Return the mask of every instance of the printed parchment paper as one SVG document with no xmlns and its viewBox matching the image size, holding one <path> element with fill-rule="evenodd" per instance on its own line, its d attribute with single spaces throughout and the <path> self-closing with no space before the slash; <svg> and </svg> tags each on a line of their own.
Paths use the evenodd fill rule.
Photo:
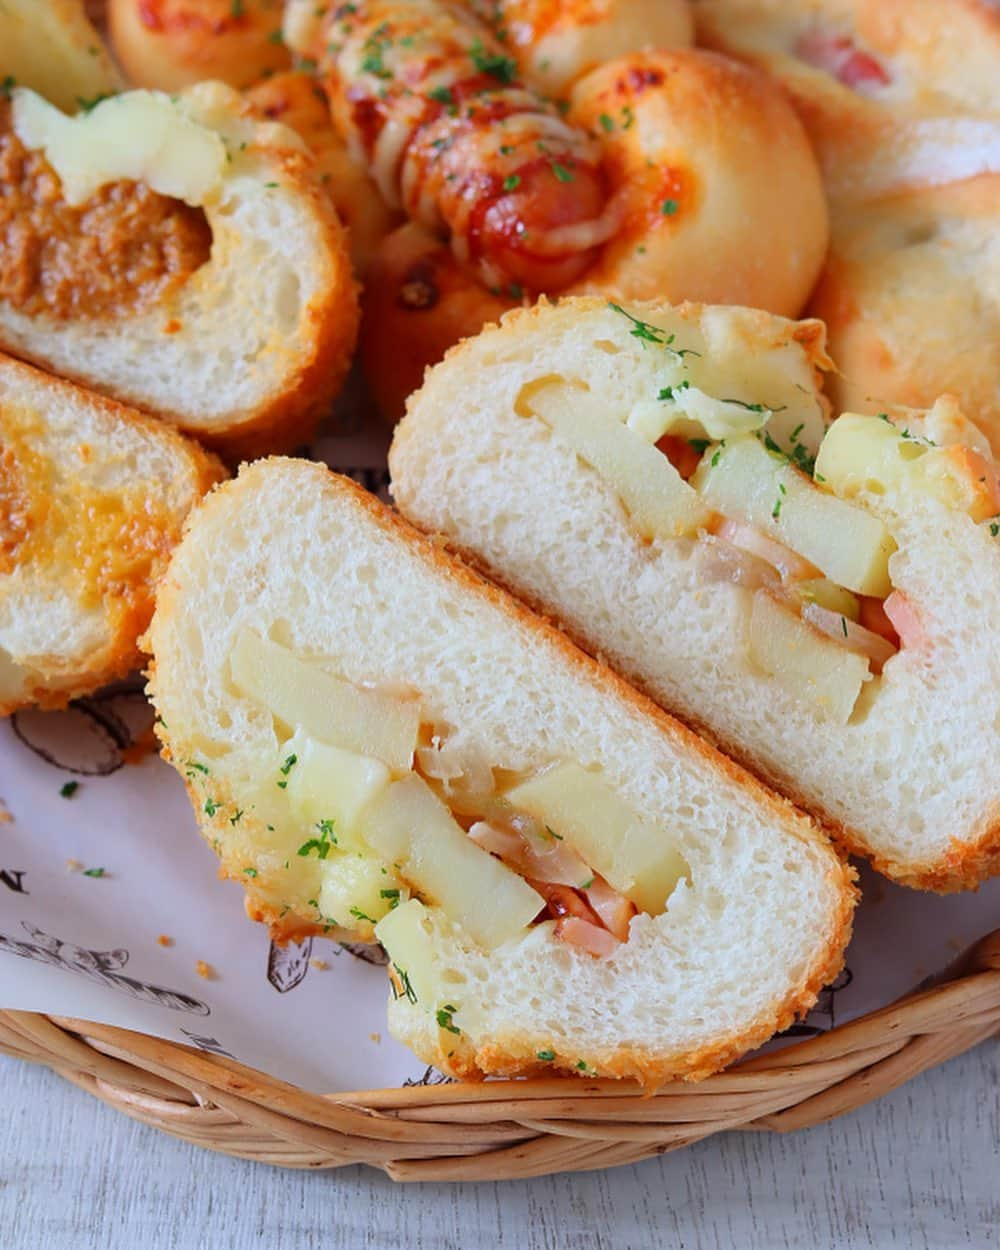
<svg viewBox="0 0 1000 1250">
<path fill-rule="evenodd" d="M 137 679 L 60 712 L 22 711 L 0 726 L 0 1008 L 38 1011 L 119 1025 L 223 1054 L 313 1091 L 330 1092 L 441 1080 L 389 1037 L 385 1026 L 386 978 L 378 948 L 346 947 L 321 938 L 280 949 L 271 945 L 264 929 L 245 919 L 240 886 L 218 880 L 216 858 L 199 837 L 182 782 L 172 769 L 140 746 L 149 740 L 152 718 Z M 864 893 L 845 972 L 792 1034 L 807 1037 L 884 1004 L 945 967 L 959 951 L 1000 924 L 1000 879 L 975 893 L 941 898 L 901 889 L 866 871 L 861 879 Z M 348 415 L 313 445 L 311 455 L 347 469 L 370 489 L 385 494 L 385 431 L 363 431 L 356 417 Z"/>
</svg>

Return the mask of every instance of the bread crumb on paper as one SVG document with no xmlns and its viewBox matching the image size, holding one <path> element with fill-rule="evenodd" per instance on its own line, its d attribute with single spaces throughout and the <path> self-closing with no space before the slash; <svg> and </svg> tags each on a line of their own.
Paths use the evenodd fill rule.
<svg viewBox="0 0 1000 1250">
<path fill-rule="evenodd" d="M 369 1035 L 369 1039 L 376 1044 L 380 1044 L 381 1040 L 381 1032 L 371 1032 Z"/>
<path fill-rule="evenodd" d="M 213 966 L 203 960 L 197 960 L 196 969 L 198 976 L 207 980 L 217 980 L 217 974 Z"/>
<path fill-rule="evenodd" d="M 83 867 L 83 863 L 76 859 L 70 858 L 66 860 L 65 865 L 66 871 L 70 873 L 79 872 Z"/>
<path fill-rule="evenodd" d="M 5 801 L 0 797 L 0 825 L 14 822 L 14 816 L 7 807 Z"/>
<path fill-rule="evenodd" d="M 323 972 L 329 968 L 328 962 L 319 958 L 312 958 L 308 961 L 310 967 Z"/>
<path fill-rule="evenodd" d="M 172 947 L 174 944 L 174 940 L 171 936 L 164 934 L 160 934 L 156 940 L 158 945 L 162 947 Z"/>
</svg>

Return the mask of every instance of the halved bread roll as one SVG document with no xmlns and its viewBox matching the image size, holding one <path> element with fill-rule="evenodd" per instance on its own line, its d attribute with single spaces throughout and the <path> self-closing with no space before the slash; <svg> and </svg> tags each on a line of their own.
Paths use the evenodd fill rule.
<svg viewBox="0 0 1000 1250">
<path fill-rule="evenodd" d="M 0 716 L 31 702 L 57 707 L 133 670 L 141 662 L 136 640 L 148 624 L 153 608 L 153 590 L 191 507 L 224 473 L 220 464 L 190 441 L 149 418 L 0 354 Z"/>
<path fill-rule="evenodd" d="M 840 417 L 822 440 L 796 408 L 811 397 L 788 387 L 786 369 L 762 336 L 723 350 L 704 335 L 705 322 L 740 325 L 745 310 L 615 306 L 591 299 L 507 314 L 502 323 L 453 350 L 412 399 L 389 456 L 396 501 L 407 518 L 450 541 L 675 712 L 815 814 L 882 871 L 909 885 L 939 890 L 967 888 L 1000 869 L 1000 781 L 996 737 L 1000 714 L 1000 515 L 996 470 L 984 440 L 947 400 L 926 416 L 901 413 L 897 426 L 875 417 Z M 743 411 L 745 427 L 717 423 L 720 411 Z"/>
<path fill-rule="evenodd" d="M 459 1075 L 572 1071 L 659 1081 L 707 1074 L 790 1022 L 840 966 L 854 900 L 852 873 L 811 823 L 567 642 L 563 636 L 422 537 L 354 484 L 306 461 L 268 460 L 244 468 L 236 481 L 213 493 L 192 521 L 162 586 L 148 640 L 155 658 L 150 681 L 166 752 L 186 780 L 203 834 L 217 850 L 225 873 L 245 884 L 249 914 L 269 921 L 276 936 L 344 930 L 383 941 L 392 961 L 391 1029 L 426 1061 Z"/>
<path fill-rule="evenodd" d="M 0 255 L 0 346 L 129 403 L 148 410 L 234 456 L 293 444 L 307 436 L 336 392 L 348 367 L 356 331 L 356 296 L 344 233 L 317 180 L 303 142 L 285 126 L 254 122 L 240 96 L 220 84 L 203 84 L 175 97 L 140 90 L 113 97 L 74 119 L 66 117 L 29 91 L 14 88 L 9 107 L 0 102 L 0 165 L 8 193 L 0 198 L 0 223 L 7 241 Z"/>
<path fill-rule="evenodd" d="M 96 30 L 89 20 L 81 0 L 4 0 L 0 7 L 0 77 L 8 88 L 16 84 L 38 92 L 58 107 L 71 112 L 123 87 L 123 80 Z"/>
</svg>

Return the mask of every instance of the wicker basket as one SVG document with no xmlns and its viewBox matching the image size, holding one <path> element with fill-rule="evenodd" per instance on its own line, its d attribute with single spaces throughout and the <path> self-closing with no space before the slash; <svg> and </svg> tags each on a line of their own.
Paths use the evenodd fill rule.
<svg viewBox="0 0 1000 1250">
<path fill-rule="evenodd" d="M 750 1060 L 697 1084 L 673 1083 L 651 1098 L 631 1083 L 573 1078 L 445 1084 L 321 1096 L 312 1094 L 231 1061 L 159 1039 L 111 1027 L 29 1013 L 0 1012 L 0 1051 L 45 1065 L 129 1115 L 190 1142 L 228 1154 L 287 1167 L 331 1168 L 354 1163 L 375 1164 L 396 1180 L 492 1180 L 610 1167 L 635 1162 L 729 1129 L 768 1129 L 784 1132 L 813 1125 L 853 1110 L 1000 1032 L 1000 933 L 999 929 L 972 948 L 932 986 L 816 1038 Z"/>
</svg>

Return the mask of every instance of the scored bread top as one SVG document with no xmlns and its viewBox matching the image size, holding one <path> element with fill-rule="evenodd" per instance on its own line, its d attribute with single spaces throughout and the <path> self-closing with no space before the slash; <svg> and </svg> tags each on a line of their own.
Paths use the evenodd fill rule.
<svg viewBox="0 0 1000 1250">
<path fill-rule="evenodd" d="M 13 243 L 0 264 L 16 270 L 0 306 L 0 346 L 161 417 L 235 457 L 292 447 L 306 438 L 336 393 L 349 366 L 357 328 L 357 297 L 344 233 L 301 139 L 284 125 L 254 121 L 249 104 L 221 83 L 203 83 L 175 96 L 139 90 L 112 97 L 69 120 L 23 89 L 12 89 L 9 125 L 22 149 L 47 162 L 36 182 L 59 189 L 59 202 L 40 200 L 27 163 L 15 161 L 9 174 L 21 196 L 33 198 L 32 219 L 50 214 L 49 231 L 40 219 L 37 261 L 42 282 L 65 283 L 67 272 L 79 271 L 79 283 L 90 283 L 86 259 L 96 247 L 102 285 L 110 281 L 101 247 L 112 252 L 131 240 L 140 277 L 159 240 L 135 205 L 137 184 L 202 215 L 209 250 L 138 308 L 130 272 L 120 274 L 121 311 L 104 305 L 100 314 L 91 309 L 87 286 L 58 308 L 38 310 L 20 297 L 23 256 Z M 69 220 L 62 208 L 94 204 L 101 210 L 82 215 L 78 237 L 60 237 Z"/>
<path fill-rule="evenodd" d="M 552 938 L 549 922 L 491 953 L 478 949 L 434 907 L 428 907 L 436 962 L 455 983 L 467 1020 L 460 1039 L 436 1026 L 426 1004 L 395 1003 L 394 1028 L 427 1058 L 459 1073 L 532 1071 L 544 1067 L 536 1052 L 550 1048 L 609 1075 L 705 1074 L 792 1020 L 840 965 L 853 905 L 852 875 L 809 821 L 583 654 L 556 631 L 413 531 L 370 495 L 313 463 L 272 459 L 244 468 L 236 481 L 213 493 L 193 518 L 161 588 L 148 640 L 154 659 L 149 682 L 166 750 L 186 777 L 203 833 L 217 849 L 225 871 L 246 884 L 250 912 L 271 920 L 278 935 L 322 931 L 313 902 L 323 864 L 296 854 L 303 830 L 266 827 L 240 798 L 258 775 L 271 776 L 283 744 L 271 712 L 238 692 L 229 676 L 230 655 L 240 633 L 249 628 L 348 681 L 418 691 L 432 721 L 450 726 L 454 745 L 475 750 L 497 767 L 531 771 L 561 758 L 597 767 L 640 817 L 661 826 L 690 864 L 690 883 L 678 885 L 664 914 L 633 920 L 631 939 L 605 962 Z"/>
<path fill-rule="evenodd" d="M 225 473 L 216 460 L 188 440 L 147 417 L 0 354 L 0 622 L 0 715 L 32 701 L 57 706 L 139 666 L 138 638 L 152 614 L 153 589 L 192 505 Z"/>
<path fill-rule="evenodd" d="M 426 530 L 439 532 L 524 598 L 560 619 L 568 630 L 674 712 L 705 730 L 728 751 L 820 817 L 881 870 L 909 884 L 941 890 L 968 887 L 1000 868 L 1000 798 L 997 743 L 1000 640 L 994 619 L 1000 598 L 1000 546 L 989 528 L 933 499 L 903 495 L 867 496 L 857 502 L 882 516 L 899 547 L 888 563 L 893 584 L 915 605 L 928 643 L 901 651 L 887 665 L 869 702 L 845 726 L 827 721 L 747 660 L 745 591 L 712 573 L 706 545 L 689 539 L 645 544 L 638 539 L 617 493 L 541 422 L 517 415 L 518 396 L 534 379 L 556 376 L 588 385 L 612 416 L 623 418 L 633 392 L 655 393 L 663 351 L 630 336 L 629 324 L 602 301 L 590 299 L 508 314 L 501 325 L 453 350 L 412 399 L 390 454 L 394 493 L 403 514 Z M 630 311 L 655 323 L 675 310 L 629 305 Z M 607 350 L 618 373 L 631 378 L 627 385 L 608 378 Z"/>
</svg>

